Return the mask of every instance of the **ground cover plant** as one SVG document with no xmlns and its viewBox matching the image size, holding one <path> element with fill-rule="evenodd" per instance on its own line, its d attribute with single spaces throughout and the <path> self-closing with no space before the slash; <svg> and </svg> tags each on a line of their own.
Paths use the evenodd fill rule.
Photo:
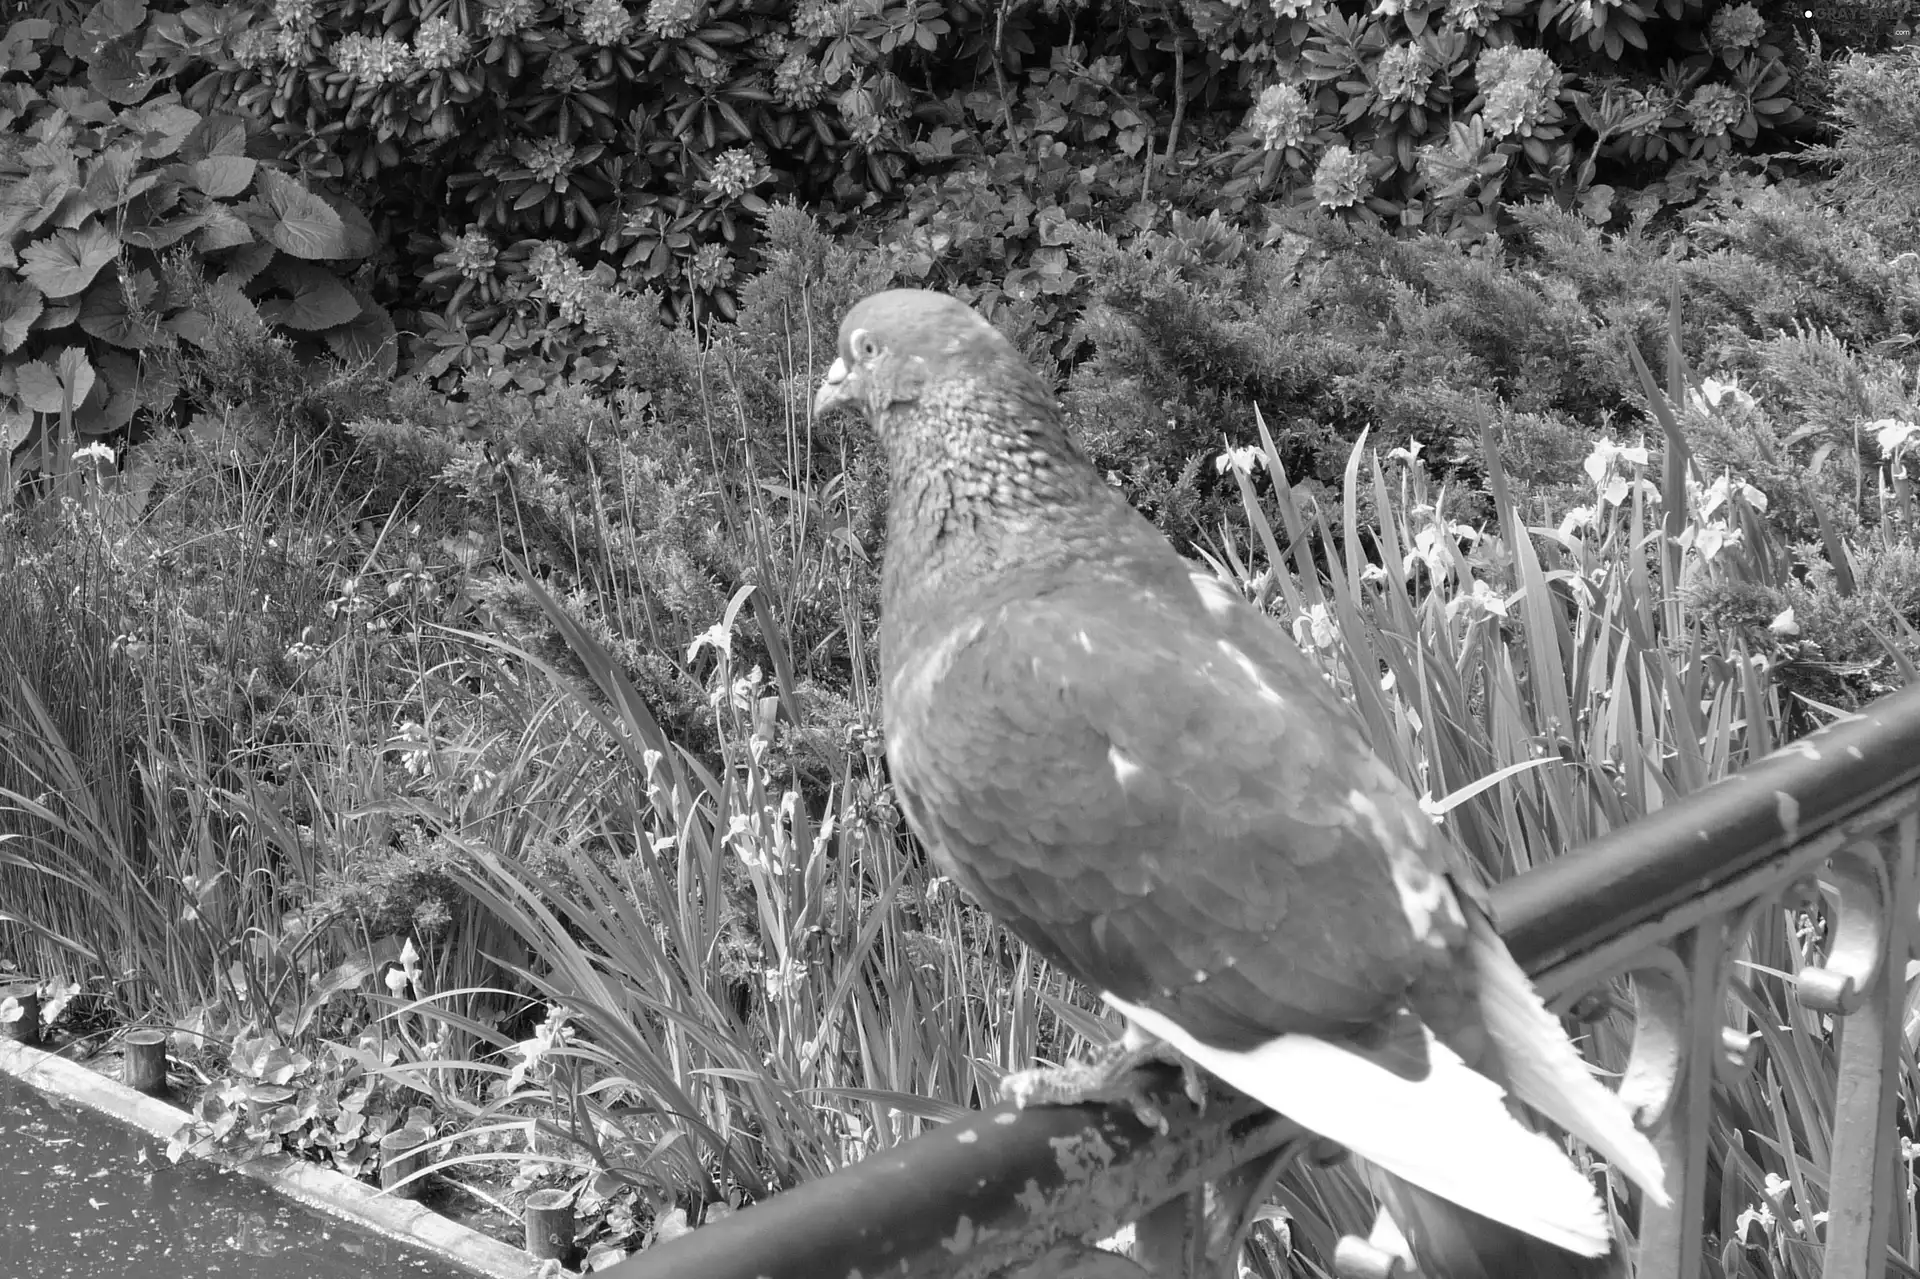
<svg viewBox="0 0 1920 1279">
<path fill-rule="evenodd" d="M 441 317 L 466 306 L 486 322 L 422 324 L 409 378 L 367 360 L 338 364 L 264 326 L 217 323 L 138 353 L 169 394 L 141 430 L 56 454 L 57 481 L 23 483 L 0 528 L 0 962 L 61 989 L 79 1039 L 137 1018 L 167 1024 L 196 1079 L 196 1121 L 175 1144 L 279 1145 L 364 1176 L 380 1135 L 411 1126 L 437 1142 L 434 1178 L 504 1203 L 536 1185 L 576 1190 L 583 1243 L 602 1259 L 644 1246 L 990 1101 L 1003 1072 L 1077 1053 L 1109 1033 L 1090 1003 L 958 896 L 906 836 L 886 782 L 873 665 L 883 476 L 860 430 L 807 412 L 840 312 L 888 283 L 950 284 L 981 302 L 1058 381 L 1073 425 L 1098 461 L 1180 544 L 1273 614 L 1352 696 L 1375 742 L 1496 877 L 1515 873 L 1713 780 L 1796 734 L 1911 678 L 1920 616 L 1915 359 L 1920 273 L 1911 218 L 1913 54 L 1825 60 L 1835 126 L 1824 154 L 1745 160 L 1664 117 L 1675 163 L 1636 170 L 1623 134 L 1585 180 L 1509 138 L 1510 186 L 1442 215 L 1415 162 L 1369 178 L 1399 212 L 1322 199 L 1304 162 L 1238 128 L 1253 101 L 1206 88 L 1185 9 L 1145 66 L 1192 60 L 1182 97 L 1059 45 L 967 109 L 1034 144 L 978 157 L 923 155 L 939 128 L 875 135 L 857 182 L 898 142 L 900 203 L 855 219 L 822 182 L 750 189 L 816 198 L 749 208 L 685 169 L 646 178 L 677 211 L 728 209 L 751 242 L 721 294 L 692 286 L 682 241 L 648 295 L 546 226 L 472 275 L 447 258 Z M 128 8 L 84 40 L 10 39 L 13 85 L 38 80 L 15 184 L 93 163 L 125 141 L 132 179 L 174 183 L 195 214 L 268 195 L 208 193 L 186 156 L 129 117 L 167 91 L 207 121 L 224 86 L 267 86 L 351 119 L 325 143 L 342 176 L 433 124 L 397 114 L 408 93 L 459 97 L 452 65 L 373 76 L 373 11 L 287 7 L 306 70 L 276 52 L 229 81 L 185 72 L 100 116 L 101 65 L 197 68 L 262 24 L 241 10 Z M 1816 1272 L 1832 1044 L 1780 981 L 1823 944 L 1818 914 L 1781 913 L 1758 938 L 1747 998 L 1767 1048 L 1716 1096 L 1718 1274 Z M 1274 1252 L 1294 1274 L 1323 1274 L 1337 1236 L 1372 1219 L 1358 1184 L 1337 1171 L 1289 1180 Z M 466 50 L 488 67 L 572 56 L 595 75 L 613 8 L 588 6 Z M 1320 83 L 1315 148 L 1424 135 L 1372 85 Z M 79 204 L 11 232 L 27 250 L 62 231 L 132 240 L 112 202 Z M 358 296 L 397 260 L 395 225 L 375 207 L 371 253 L 318 256 Z M 8 355 L 62 369 L 57 343 L 94 359 L 82 292 L 78 333 L 27 320 Z M 1232 217 L 1180 210 L 1175 173 L 1215 185 L 1246 183 Z M 882 13 L 849 19 L 848 72 L 879 78 Z M 90 400 L 74 380 L 69 398 L 22 403 L 34 430 L 74 430 Z M 218 283 L 231 248 L 182 265 L 181 315 Z M 566 219 L 553 183 L 499 219 Z M 332 159 L 259 156 L 324 191 Z M 174 268 L 131 253 L 101 260 L 95 280 Z M 1010 10 L 1008 48 L 1055 16 Z M 620 74 L 672 76 L 611 41 Z M 1700 82 L 1725 83 L 1754 52 L 1741 44 Z M 292 259 L 261 209 L 233 215 Z M 1289 38 L 1324 48 L 1329 23 L 1302 17 Z"/>
</svg>

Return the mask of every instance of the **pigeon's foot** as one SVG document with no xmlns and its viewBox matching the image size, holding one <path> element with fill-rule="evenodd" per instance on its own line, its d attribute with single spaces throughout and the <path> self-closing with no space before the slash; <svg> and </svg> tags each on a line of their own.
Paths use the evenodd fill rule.
<svg viewBox="0 0 1920 1279">
<path fill-rule="evenodd" d="M 1130 1028 L 1126 1037 L 1099 1050 L 1090 1061 L 1009 1073 L 1000 1083 L 1001 1096 L 1023 1109 L 1033 1105 L 1116 1104 L 1128 1106 L 1142 1123 L 1164 1133 L 1169 1126 L 1141 1069 L 1153 1065 L 1170 1065 L 1180 1069 L 1184 1094 L 1197 1106 L 1204 1109 L 1206 1086 L 1196 1067 L 1165 1042 L 1140 1035 Z"/>
</svg>

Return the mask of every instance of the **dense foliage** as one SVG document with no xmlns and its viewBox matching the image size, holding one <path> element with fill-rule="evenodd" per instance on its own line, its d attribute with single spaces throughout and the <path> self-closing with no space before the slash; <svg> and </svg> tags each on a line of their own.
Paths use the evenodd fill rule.
<svg viewBox="0 0 1920 1279">
<path fill-rule="evenodd" d="M 638 12 L 617 0 L 283 1 L 267 6 L 102 1 L 73 22 L 19 21 L 5 38 L 15 91 L 84 84 L 113 105 L 172 101 L 210 118 L 240 117 L 272 139 L 255 143 L 337 207 L 363 207 L 378 228 L 378 261 L 357 277 L 363 316 L 340 321 L 348 296 L 301 272 L 302 324 L 371 326 L 373 300 L 395 311 L 410 334 L 407 358 L 451 389 L 513 357 L 576 357 L 580 289 L 593 278 L 648 290 L 674 319 L 734 318 L 742 282 L 761 265 L 768 203 L 794 197 L 827 214 L 835 231 L 864 223 L 893 247 L 902 277 L 1028 306 L 1062 352 L 1086 276 L 1066 248 L 1076 228 L 1129 238 L 1180 212 L 1258 223 L 1267 208 L 1302 204 L 1358 220 L 1478 238 L 1500 231 L 1505 203 L 1544 196 L 1604 226 L 1690 202 L 1721 160 L 1778 146 L 1800 132 L 1818 77 L 1803 10 L 1776 4 L 1643 0 L 1603 5 L 1497 0 L 1331 5 L 1324 0 L 1199 0 L 1173 5 L 904 0 L 657 0 Z"/>
<path fill-rule="evenodd" d="M 68 1017 L 161 1017 L 212 1084 L 176 1145 L 281 1146 L 360 1174 L 393 1127 L 432 1133 L 445 1156 L 578 1190 L 584 1231 L 610 1256 L 871 1151 L 991 1097 L 1000 1075 L 1107 1035 L 1084 997 L 961 900 L 905 836 L 887 784 L 873 672 L 884 475 L 861 429 L 808 412 L 846 304 L 889 283 L 929 283 L 977 300 L 1059 384 L 1071 424 L 1111 479 L 1323 661 L 1391 760 L 1496 876 L 1512 873 L 1723 775 L 1831 713 L 1909 679 L 1920 650 L 1920 386 L 1920 57 L 1825 57 L 1766 4 L 1044 4 L 496 3 L 107 4 L 18 22 L 0 42 L 0 381 L 13 475 L 40 472 L 0 512 L 0 968 L 86 979 Z M 1784 1224 L 1825 1207 L 1805 1169 L 1830 1121 L 1758 1064 L 1718 1094 L 1719 1262 L 1787 1276 L 1818 1268 Z M 1307 1268 L 1371 1215 L 1358 1185 L 1333 1173 L 1290 1187 L 1290 1247 Z M 1831 1073 L 1832 1042 L 1763 972 L 1749 992 L 1800 1078 Z M 1756 942 L 1755 963 L 1791 972 L 1823 941 L 1785 918 Z"/>
<path fill-rule="evenodd" d="M 247 117 L 191 110 L 173 94 L 155 92 L 154 77 L 115 71 L 97 59 L 85 91 L 15 79 L 0 84 L 0 181 L 6 185 L 0 220 L 0 449 L 21 452 L 23 467 L 71 483 L 75 448 L 111 435 L 123 438 L 138 414 L 150 422 L 171 415 L 179 392 L 178 347 L 210 348 L 216 326 L 286 334 L 306 359 L 332 358 L 394 366 L 394 326 L 372 296 L 341 278 L 353 262 L 372 254 L 375 240 L 365 218 L 335 196 L 308 188 L 283 160 L 258 158 L 262 129 Z M 26 72 L 42 71 L 43 52 L 63 63 L 71 56 L 46 49 L 56 29 L 44 19 L 14 23 L 0 65 Z M 145 10 L 102 5 L 67 36 L 83 50 L 127 35 Z M 10 500 L 11 486 L 0 475 L 0 501 Z"/>
</svg>

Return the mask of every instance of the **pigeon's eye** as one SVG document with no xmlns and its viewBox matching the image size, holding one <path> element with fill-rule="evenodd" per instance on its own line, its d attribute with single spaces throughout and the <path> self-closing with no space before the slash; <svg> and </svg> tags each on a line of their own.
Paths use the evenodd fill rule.
<svg viewBox="0 0 1920 1279">
<path fill-rule="evenodd" d="M 857 360 L 864 362 L 872 359 L 879 354 L 879 344 L 866 329 L 854 330 L 849 339 L 849 346 L 852 353 Z"/>
</svg>

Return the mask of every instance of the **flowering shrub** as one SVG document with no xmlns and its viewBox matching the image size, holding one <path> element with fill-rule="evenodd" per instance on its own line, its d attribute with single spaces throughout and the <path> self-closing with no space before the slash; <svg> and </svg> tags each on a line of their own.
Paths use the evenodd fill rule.
<svg viewBox="0 0 1920 1279">
<path fill-rule="evenodd" d="M 1478 235 L 1493 231 L 1500 200 L 1544 193 L 1604 224 L 1622 210 L 1614 186 L 1598 182 L 1603 172 L 1620 185 L 1641 185 L 1675 162 L 1709 161 L 1778 134 L 1798 119 L 1777 32 L 1752 4 L 1689 6 L 1677 0 L 1607 4 L 1481 0 L 1394 0 L 1373 6 L 1248 6 L 1226 28 L 1242 39 L 1257 34 L 1283 56 L 1239 59 L 1238 72 L 1256 98 L 1232 147 L 1236 177 L 1225 189 L 1231 198 L 1280 193 L 1348 216 Z M 1354 155 L 1368 156 L 1364 183 L 1351 170 Z"/>
<path fill-rule="evenodd" d="M 385 311 L 348 272 L 375 250 L 370 226 L 347 202 L 317 193 L 281 164 L 256 159 L 258 137 L 238 115 L 188 108 L 176 94 L 153 92 L 153 81 L 124 77 L 109 21 L 135 28 L 146 7 L 137 0 L 58 39 L 46 21 L 16 23 L 9 49 L 21 72 L 30 58 L 41 75 L 0 84 L 0 199 L 12 212 L 0 230 L 0 444 L 30 450 L 22 468 L 58 476 L 111 451 L 99 440 L 125 432 L 137 416 L 171 411 L 180 381 L 170 370 L 177 347 L 212 348 L 223 331 L 279 334 L 307 361 L 324 355 L 394 368 L 394 327 Z M 91 90 L 66 83 L 85 78 Z"/>
<path fill-rule="evenodd" d="M 1174 9 L 948 5 L 932 0 L 492 0 L 449 8 L 429 0 L 261 0 L 125 22 L 116 55 L 128 75 L 166 82 L 195 110 L 245 110 L 268 122 L 289 158 L 373 208 L 394 257 L 384 301 L 407 312 L 411 362 L 449 380 L 475 366 L 472 347 L 547 360 L 577 337 L 525 265 L 535 244 L 555 243 L 580 265 L 654 292 L 673 321 L 729 319 L 764 243 L 759 220 L 771 202 L 790 196 L 823 209 L 842 232 L 866 215 L 904 214 L 908 226 L 892 231 L 906 280 L 954 288 L 992 310 L 1004 297 L 1064 350 L 1083 281 L 1068 263 L 1066 224 L 1099 225 L 1127 238 L 1174 211 L 1244 223 L 1277 199 L 1345 218 L 1486 236 L 1515 199 L 1546 195 L 1598 222 L 1695 194 L 1698 184 L 1633 195 L 1677 165 L 1708 164 L 1776 137 L 1795 117 L 1776 19 L 1753 5 L 1644 0 L 1599 5 L 1548 0 L 1200 0 Z"/>
</svg>

